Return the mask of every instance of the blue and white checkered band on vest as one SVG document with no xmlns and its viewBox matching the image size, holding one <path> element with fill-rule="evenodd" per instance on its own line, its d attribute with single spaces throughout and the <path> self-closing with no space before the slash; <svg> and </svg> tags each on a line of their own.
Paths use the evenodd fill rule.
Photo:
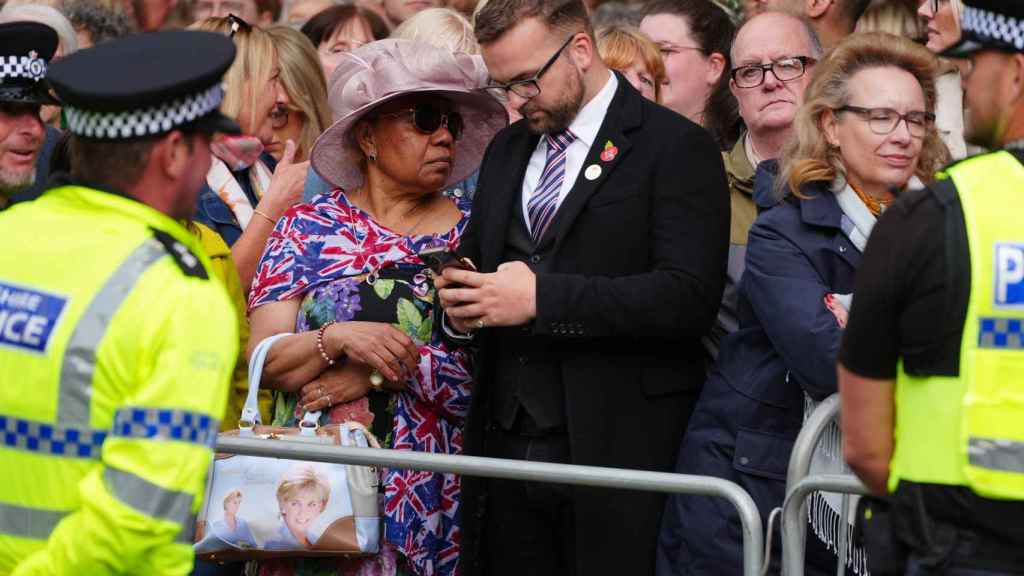
<svg viewBox="0 0 1024 576">
<path fill-rule="evenodd" d="M 1015 47 L 1019 50 L 1024 51 L 1024 22 L 1015 18 L 965 5 L 962 17 L 962 28 L 965 33 L 969 32 L 982 39 L 998 41 Z"/>
<path fill-rule="evenodd" d="M 30 52 L 28 56 L 23 55 L 19 56 L 0 56 L 0 84 L 5 79 L 22 78 L 26 78 L 37 82 L 45 77 L 47 68 L 46 61 L 38 56 L 35 52 Z"/>
<path fill-rule="evenodd" d="M 99 112 L 84 110 L 69 106 L 63 107 L 70 132 L 83 137 L 112 140 L 137 138 L 162 134 L 189 123 L 218 109 L 224 94 L 221 85 L 217 84 L 207 90 L 163 104 L 143 109 L 118 112 Z"/>
</svg>

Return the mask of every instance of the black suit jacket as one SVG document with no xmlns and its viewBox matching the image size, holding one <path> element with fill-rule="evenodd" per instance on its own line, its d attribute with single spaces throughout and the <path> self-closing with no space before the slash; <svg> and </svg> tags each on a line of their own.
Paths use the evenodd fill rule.
<svg viewBox="0 0 1024 576">
<path fill-rule="evenodd" d="M 619 86 L 579 177 L 540 244 L 548 261 L 537 277 L 537 316 L 528 330 L 557 359 L 565 393 L 566 419 L 573 463 L 670 472 L 694 399 L 705 375 L 700 338 L 710 330 L 723 290 L 729 238 L 729 194 L 720 152 L 710 136 L 699 125 L 646 100 L 620 75 Z M 654 548 L 663 499 L 660 495 L 576 488 L 577 566 L 580 574 L 640 574 L 653 572 Z M 482 162 L 473 212 L 459 250 L 485 272 L 495 272 L 505 248 L 506 232 L 520 206 L 524 171 L 539 140 L 521 121 L 500 132 L 491 143 Z M 493 332 L 478 333 L 477 377 L 464 441 L 467 454 L 486 455 L 485 432 L 491 425 L 488 388 L 492 380 L 497 351 Z M 486 481 L 464 477 L 462 574 L 479 573 L 482 521 L 486 508 Z M 599 157 L 609 141 L 619 150 L 614 159 L 605 162 Z M 584 176 L 588 166 L 600 165 L 602 174 L 593 181 Z"/>
</svg>

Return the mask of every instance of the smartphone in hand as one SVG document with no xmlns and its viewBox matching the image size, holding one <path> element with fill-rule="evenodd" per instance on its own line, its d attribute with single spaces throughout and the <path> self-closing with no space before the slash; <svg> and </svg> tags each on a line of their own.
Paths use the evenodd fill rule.
<svg viewBox="0 0 1024 576">
<path fill-rule="evenodd" d="M 468 258 L 460 257 L 450 251 L 445 247 L 436 247 L 423 250 L 418 255 L 434 273 L 436 275 L 441 275 L 446 268 L 453 267 L 465 270 L 475 271 L 475 267 Z"/>
</svg>

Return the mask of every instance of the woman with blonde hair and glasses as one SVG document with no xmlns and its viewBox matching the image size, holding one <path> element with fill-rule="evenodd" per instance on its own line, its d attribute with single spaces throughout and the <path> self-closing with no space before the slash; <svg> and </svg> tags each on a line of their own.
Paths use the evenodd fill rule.
<svg viewBox="0 0 1024 576">
<path fill-rule="evenodd" d="M 650 39 L 636 28 L 619 26 L 613 26 L 596 31 L 598 52 L 608 67 L 619 72 L 647 99 L 660 103 L 662 87 L 665 81 L 665 66 L 659 49 Z"/>
<path fill-rule="evenodd" d="M 680 457 L 680 473 L 716 476 L 734 481 L 752 495 L 764 519 L 784 501 L 787 463 L 807 410 L 837 391 L 837 355 L 861 255 L 878 215 L 902 189 L 928 182 L 949 157 L 934 125 L 936 60 L 928 50 L 905 38 L 879 32 L 851 35 L 818 64 L 803 105 L 795 116 L 792 141 L 783 151 L 778 185 L 781 199 L 759 216 L 750 230 L 745 273 L 738 288 L 738 330 L 723 339 L 718 359 L 692 415 Z M 737 514 L 710 497 L 678 496 L 670 499 L 665 517 L 675 516 L 681 525 L 679 557 L 659 559 L 662 574 L 703 574 L 740 573 L 742 554 L 742 532 Z M 812 531 L 819 536 L 838 532 L 838 505 L 824 497 L 812 506 Z M 819 537 L 807 540 L 809 574 L 835 573 L 836 560 Z M 864 573 L 863 554 L 850 554 L 850 567 L 855 561 Z M 841 467 L 841 453 L 838 460 L 829 465 Z M 840 442 L 836 428 L 833 446 Z"/>
<path fill-rule="evenodd" d="M 242 286 L 246 291 L 252 282 L 258 260 L 278 218 L 300 199 L 309 162 L 294 162 L 296 143 L 288 144 L 279 163 L 265 149 L 275 141 L 271 115 L 277 101 L 285 98 L 277 52 L 272 37 L 264 30 L 250 25 L 234 15 L 222 18 L 207 18 L 196 23 L 189 28 L 221 33 L 230 36 L 236 45 L 237 57 L 225 77 L 225 95 L 221 111 L 237 121 L 243 132 L 242 136 L 218 138 L 211 145 L 214 158 L 204 189 L 200 192 L 196 220 L 215 230 L 230 247 Z"/>
<path fill-rule="evenodd" d="M 273 26 L 266 30 L 276 48 L 280 71 L 278 78 L 283 90 L 278 91 L 276 101 L 270 115 L 273 137 L 266 149 L 278 162 L 283 157 L 286 141 L 291 140 L 296 143 L 295 161 L 300 162 L 307 160 L 317 137 L 329 126 L 332 120 L 327 98 L 326 81 L 315 49 L 307 37 L 298 31 L 286 26 Z"/>
</svg>

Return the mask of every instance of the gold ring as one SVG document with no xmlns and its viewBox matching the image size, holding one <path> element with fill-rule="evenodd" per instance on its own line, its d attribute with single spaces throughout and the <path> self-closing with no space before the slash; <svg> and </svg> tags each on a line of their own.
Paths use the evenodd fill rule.
<svg viewBox="0 0 1024 576">
<path fill-rule="evenodd" d="M 332 404 L 331 399 L 329 394 L 328 393 L 325 397 L 327 401 L 327 405 L 328 407 L 332 406 Z"/>
<path fill-rule="evenodd" d="M 478 329 L 483 329 L 485 326 L 485 322 L 483 318 L 479 318 L 476 323 L 477 330 Z"/>
</svg>

